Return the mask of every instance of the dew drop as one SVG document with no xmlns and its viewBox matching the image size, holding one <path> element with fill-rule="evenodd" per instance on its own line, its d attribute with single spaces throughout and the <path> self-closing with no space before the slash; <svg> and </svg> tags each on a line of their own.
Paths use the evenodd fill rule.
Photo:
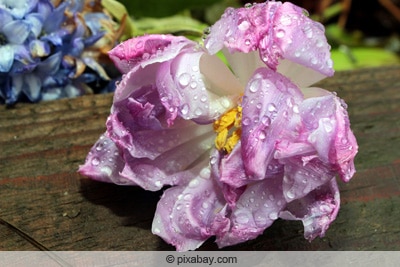
<svg viewBox="0 0 400 267">
<path fill-rule="evenodd" d="M 186 87 L 188 84 L 189 86 L 189 84 L 191 80 L 191 76 L 187 73 L 182 73 L 179 77 L 178 79 L 179 83 L 182 87 Z"/>
<path fill-rule="evenodd" d="M 251 121 L 251 119 L 247 117 L 246 117 L 242 120 L 242 124 L 245 126 L 249 125 Z"/>
<path fill-rule="evenodd" d="M 104 145 L 102 143 L 98 143 L 96 146 L 96 150 L 99 151 L 101 151 L 102 150 Z"/>
<path fill-rule="evenodd" d="M 202 208 L 207 209 L 209 206 L 209 204 L 205 202 L 202 203 Z"/>
<path fill-rule="evenodd" d="M 244 224 L 248 222 L 249 220 L 248 216 L 244 214 L 241 214 L 236 217 L 236 222 L 240 224 Z"/>
<path fill-rule="evenodd" d="M 107 174 L 105 175 L 110 176 L 112 173 L 112 169 L 108 166 L 102 166 L 104 167 L 100 167 L 102 168 L 100 169 L 102 173 Z"/>
<path fill-rule="evenodd" d="M 280 20 L 281 24 L 285 26 L 287 26 L 291 24 L 292 22 L 292 21 L 291 17 L 287 15 L 283 15 Z"/>
<path fill-rule="evenodd" d="M 143 47 L 143 43 L 144 42 L 141 41 L 137 42 L 135 46 L 137 49 L 141 49 Z"/>
<path fill-rule="evenodd" d="M 276 107 L 273 103 L 269 103 L 268 106 L 268 111 L 272 112 L 276 111 Z"/>
<path fill-rule="evenodd" d="M 326 132 L 328 133 L 332 132 L 333 128 L 331 121 L 327 118 L 326 118 L 322 120 L 323 126 Z"/>
<path fill-rule="evenodd" d="M 278 30 L 276 34 L 276 37 L 279 38 L 283 38 L 285 35 L 285 31 L 281 29 L 282 30 Z"/>
<path fill-rule="evenodd" d="M 318 62 L 317 58 L 313 57 L 314 58 L 311 58 L 310 62 L 314 65 L 316 65 Z"/>
<path fill-rule="evenodd" d="M 275 212 L 273 212 L 269 214 L 269 218 L 272 220 L 276 220 L 278 218 L 278 214 Z"/>
<path fill-rule="evenodd" d="M 202 111 L 200 108 L 197 108 L 195 111 L 195 115 L 198 116 L 202 115 L 203 112 Z"/>
<path fill-rule="evenodd" d="M 189 112 L 189 106 L 186 104 L 185 104 L 181 107 L 181 111 L 182 115 L 187 115 Z"/>
<path fill-rule="evenodd" d="M 159 228 L 154 228 L 153 231 L 155 234 L 159 234 L 161 232 Z"/>
<path fill-rule="evenodd" d="M 210 164 L 215 164 L 217 162 L 217 158 L 213 156 L 213 157 L 210 158 Z"/>
<path fill-rule="evenodd" d="M 200 177 L 207 179 L 210 178 L 210 169 L 208 168 L 203 168 L 200 173 Z"/>
<path fill-rule="evenodd" d="M 190 181 L 189 186 L 189 187 L 194 188 L 198 186 L 199 184 L 199 180 L 198 179 L 194 179 Z"/>
<path fill-rule="evenodd" d="M 321 47 L 322 47 L 324 43 L 321 39 L 317 39 L 316 44 L 316 46 L 320 48 Z"/>
<path fill-rule="evenodd" d="M 183 199 L 187 201 L 191 199 L 192 198 L 192 194 L 188 193 L 184 195 Z"/>
<path fill-rule="evenodd" d="M 311 27 L 309 26 L 311 25 L 306 25 L 303 29 L 303 31 L 307 38 L 312 38 L 313 36 L 313 32 Z"/>
<path fill-rule="evenodd" d="M 296 105 L 293 105 L 293 109 L 292 107 L 293 112 L 298 114 L 299 113 L 299 109 L 298 105 L 294 104 Z"/>
<path fill-rule="evenodd" d="M 199 71 L 199 67 L 197 66 L 193 66 L 192 69 L 193 72 L 195 72 Z"/>
<path fill-rule="evenodd" d="M 245 40 L 245 45 L 249 46 L 251 43 L 252 42 L 248 39 Z"/>
<path fill-rule="evenodd" d="M 301 54 L 300 51 L 297 51 L 294 53 L 295 57 L 300 57 Z"/>
<path fill-rule="evenodd" d="M 197 86 L 197 82 L 194 81 L 190 83 L 190 87 L 193 89 L 195 89 Z"/>
<path fill-rule="evenodd" d="M 264 131 L 260 131 L 259 135 L 259 139 L 261 140 L 265 140 L 266 138 L 266 133 Z"/>
<path fill-rule="evenodd" d="M 289 190 L 289 192 L 288 190 L 286 194 L 287 198 L 292 199 L 296 196 L 295 195 L 293 191 Z"/>
<path fill-rule="evenodd" d="M 262 81 L 260 80 L 262 79 L 256 79 L 254 80 L 250 83 L 249 89 L 251 91 L 249 92 L 256 93 L 261 86 Z"/>
<path fill-rule="evenodd" d="M 98 166 L 100 163 L 100 162 L 99 158 L 95 157 L 91 160 L 91 164 L 94 166 Z"/>
<path fill-rule="evenodd" d="M 205 95 L 201 96 L 200 101 L 203 102 L 203 103 L 207 101 L 207 97 L 208 96 Z"/>
<path fill-rule="evenodd" d="M 239 30 L 244 31 L 248 30 L 250 26 L 250 23 L 247 21 L 245 20 L 241 22 L 238 26 Z M 251 44 L 250 43 L 250 40 L 246 40 L 245 41 L 246 46 L 247 45 Z M 246 43 L 248 41 L 249 41 L 249 44 Z"/>
<path fill-rule="evenodd" d="M 263 116 L 261 119 L 261 123 L 266 126 L 269 126 L 271 122 L 271 119 L 267 116 Z"/>
</svg>

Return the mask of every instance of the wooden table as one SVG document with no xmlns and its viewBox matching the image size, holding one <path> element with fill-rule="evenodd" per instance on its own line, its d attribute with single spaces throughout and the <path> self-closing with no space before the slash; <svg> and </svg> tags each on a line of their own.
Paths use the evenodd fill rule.
<svg viewBox="0 0 400 267">
<path fill-rule="evenodd" d="M 79 175 L 76 170 L 82 164 L 89 149 L 105 129 L 105 123 L 112 101 L 112 94 L 100 95 L 88 95 L 80 98 L 33 104 L 19 104 L 10 110 L 0 105 L 0 250 L 174 250 L 151 232 L 151 223 L 160 192 L 148 192 L 136 187 L 126 187 L 92 181 Z M 342 206 L 337 219 L 331 226 L 324 238 L 318 238 L 310 243 L 303 238 L 303 228 L 301 222 L 278 220 L 257 239 L 225 249 L 230 250 L 400 250 L 400 66 L 395 66 L 336 73 L 333 78 L 329 78 L 320 83 L 321 87 L 337 92 L 347 102 L 352 125 L 360 147 L 356 161 L 357 173 L 348 185 L 340 182 Z M 213 240 L 209 240 L 199 249 L 212 250 L 218 249 Z"/>
</svg>

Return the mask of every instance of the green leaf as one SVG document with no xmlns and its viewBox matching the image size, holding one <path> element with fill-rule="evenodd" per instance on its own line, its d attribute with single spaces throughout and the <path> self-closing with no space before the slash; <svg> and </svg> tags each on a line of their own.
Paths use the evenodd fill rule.
<svg viewBox="0 0 400 267">
<path fill-rule="evenodd" d="M 331 56 L 334 63 L 334 69 L 338 71 L 339 70 L 348 70 L 367 67 L 375 67 L 379 66 L 388 65 L 400 64 L 400 59 L 396 54 L 381 48 L 367 48 L 363 47 L 349 48 L 344 46 L 340 46 L 339 49 L 333 49 L 331 52 Z"/>
<path fill-rule="evenodd" d="M 169 17 L 161 18 L 143 18 L 135 21 L 135 25 L 137 28 L 139 35 L 144 34 L 153 34 L 157 33 L 161 34 L 165 34 L 169 33 L 179 35 L 184 35 L 188 37 L 201 37 L 205 28 L 208 26 L 200 22 L 187 16 L 179 15 Z"/>
<path fill-rule="evenodd" d="M 124 34 L 125 36 L 121 39 L 126 39 L 130 37 L 135 35 L 136 31 L 136 29 L 134 23 L 132 19 L 129 15 L 127 10 L 125 6 L 118 1 L 114 0 L 101 0 L 101 3 L 104 8 L 114 17 L 115 17 L 118 22 L 121 23 L 122 19 L 126 18 L 125 19 L 125 25 Z"/>
<path fill-rule="evenodd" d="M 143 17 L 162 17 L 171 16 L 176 14 L 184 10 L 189 9 L 204 9 L 209 6 L 222 0 L 147 0 L 143 1 L 135 0 L 120 0 L 127 8 L 130 15 L 134 17 L 135 19 Z"/>
</svg>

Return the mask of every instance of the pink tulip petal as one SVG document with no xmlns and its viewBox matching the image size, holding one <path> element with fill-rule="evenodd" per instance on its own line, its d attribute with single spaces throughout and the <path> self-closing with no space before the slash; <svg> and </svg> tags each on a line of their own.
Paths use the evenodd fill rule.
<svg viewBox="0 0 400 267">
<path fill-rule="evenodd" d="M 280 187 L 282 183 L 282 175 L 278 175 L 261 181 L 253 183 L 247 187 L 238 200 L 234 209 L 232 210 L 230 218 L 231 222 L 229 231 L 218 234 L 216 241 L 219 247 L 223 247 L 233 245 L 253 239 L 262 234 L 264 230 L 272 224 L 278 217 L 279 212 L 283 209 L 286 204 L 286 202 L 282 194 Z"/>
<path fill-rule="evenodd" d="M 304 237 L 310 241 L 318 236 L 323 237 L 329 226 L 335 219 L 339 210 L 340 204 L 340 196 L 338 187 L 335 179 L 331 179 L 328 183 L 313 191 L 303 198 L 294 201 L 287 205 L 286 209 L 279 214 L 280 218 L 288 220 L 302 220 L 304 227 Z"/>
<path fill-rule="evenodd" d="M 304 10 L 288 2 L 283 3 L 279 2 L 272 2 L 268 2 L 237 9 L 228 8 L 220 19 L 211 28 L 210 33 L 205 42 L 205 46 L 212 55 L 226 46 L 230 53 L 247 53 L 258 50 L 260 53 L 260 58 L 271 70 L 276 70 L 282 59 L 287 59 L 327 76 L 333 76 L 333 64 L 330 58 L 330 47 L 326 40 L 324 28 L 321 24 L 310 19 Z"/>
<path fill-rule="evenodd" d="M 226 231 L 227 225 L 230 221 L 224 218 L 225 213 L 224 202 L 217 190 L 218 188 L 210 177 L 210 168 L 203 168 L 197 177 L 193 178 L 188 184 L 171 188 L 165 191 L 158 204 L 152 228 L 152 232 L 160 236 L 167 242 L 175 246 L 178 251 L 194 250 L 200 246 L 205 240 L 219 232 Z"/>
<path fill-rule="evenodd" d="M 241 141 L 242 143 L 242 154 L 245 170 L 250 179 L 259 180 L 264 178 L 271 162 L 275 151 L 275 145 L 287 135 L 289 136 L 298 135 L 296 128 L 296 121 L 292 117 L 299 118 L 299 112 L 297 103 L 301 103 L 302 99 L 302 95 L 299 89 L 285 77 L 280 74 L 266 68 L 261 68 L 256 71 L 245 90 L 245 94 L 243 98 L 242 133 Z"/>
<path fill-rule="evenodd" d="M 120 175 L 124 165 L 124 161 L 117 147 L 113 141 L 104 134 L 103 133 L 91 149 L 87 156 L 86 160 L 84 164 L 80 166 L 78 172 L 82 175 L 87 176 L 95 180 L 106 182 L 111 182 L 116 184 L 131 185 L 136 185 L 136 183 L 128 179 L 126 179 Z"/>
</svg>

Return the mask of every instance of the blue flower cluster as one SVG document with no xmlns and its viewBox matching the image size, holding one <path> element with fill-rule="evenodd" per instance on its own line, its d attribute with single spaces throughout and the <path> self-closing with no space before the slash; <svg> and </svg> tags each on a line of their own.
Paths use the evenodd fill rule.
<svg viewBox="0 0 400 267">
<path fill-rule="evenodd" d="M 20 101 L 37 102 L 43 100 L 51 100 L 66 97 L 73 97 L 98 90 L 112 90 L 113 84 L 106 69 L 108 59 L 105 55 L 107 49 L 100 46 L 108 44 L 102 39 L 114 32 L 111 25 L 115 25 L 111 17 L 102 8 L 99 0 L 70 0 L 66 1 L 34 0 L 0 0 L 0 103 L 12 105 Z"/>
</svg>

